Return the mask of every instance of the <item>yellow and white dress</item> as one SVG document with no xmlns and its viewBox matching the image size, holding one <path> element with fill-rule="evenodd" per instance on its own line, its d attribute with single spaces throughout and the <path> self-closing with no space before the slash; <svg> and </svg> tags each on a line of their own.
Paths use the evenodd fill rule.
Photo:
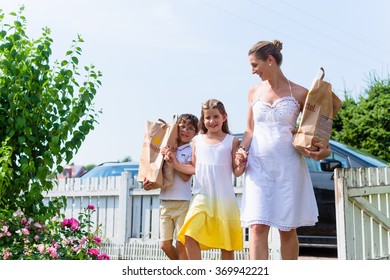
<svg viewBox="0 0 390 280">
<path fill-rule="evenodd" d="M 204 141 L 204 135 L 201 134 L 196 136 L 193 140 L 196 146 L 196 163 L 195 182 L 193 191 L 194 195 L 191 201 L 190 207 L 182 227 L 178 234 L 178 240 L 185 244 L 185 235 L 190 236 L 198 242 L 201 250 L 207 250 L 215 248 L 229 250 L 243 250 L 243 245 L 242 228 L 240 222 L 240 212 L 232 185 L 232 150 L 233 136 L 227 134 L 224 140 L 217 144 L 209 144 Z"/>
</svg>

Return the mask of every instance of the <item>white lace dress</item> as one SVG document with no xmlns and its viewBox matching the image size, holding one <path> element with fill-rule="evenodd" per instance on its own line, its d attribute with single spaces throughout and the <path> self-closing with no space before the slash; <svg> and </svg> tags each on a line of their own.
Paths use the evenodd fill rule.
<svg viewBox="0 0 390 280">
<path fill-rule="evenodd" d="M 309 171 L 303 156 L 298 153 L 292 144 L 293 137 L 291 132 L 295 125 L 300 110 L 299 104 L 291 92 L 291 96 L 284 97 L 277 100 L 272 105 L 261 101 L 261 94 L 252 104 L 254 123 L 254 131 L 249 153 L 247 167 L 244 178 L 244 188 L 241 206 L 241 220 L 243 228 L 255 224 L 263 224 L 277 228 L 283 231 L 288 231 L 297 227 L 314 225 L 318 219 L 318 211 Z"/>
</svg>

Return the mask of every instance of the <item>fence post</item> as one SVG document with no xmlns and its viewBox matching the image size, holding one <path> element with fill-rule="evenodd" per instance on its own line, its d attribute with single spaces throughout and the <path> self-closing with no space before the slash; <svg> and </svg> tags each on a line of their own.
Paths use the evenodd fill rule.
<svg viewBox="0 0 390 280">
<path fill-rule="evenodd" d="M 123 172 L 121 175 L 119 195 L 118 216 L 119 214 L 118 221 L 118 226 L 117 230 L 118 232 L 117 243 L 122 244 L 126 243 L 129 236 L 128 233 L 128 222 L 131 218 L 131 215 L 128 219 L 129 196 L 130 183 L 132 182 L 131 177 L 132 179 L 132 174 L 128 172 Z"/>
<path fill-rule="evenodd" d="M 346 193 L 346 185 L 345 180 L 344 169 L 339 168 L 334 171 L 335 172 L 334 176 L 335 180 L 335 199 L 336 217 L 337 239 L 337 247 L 338 259 L 342 260 L 346 260 L 347 244 L 346 240 L 345 215 L 344 216 L 346 210 L 345 207 L 348 202 L 348 197 L 345 197 Z"/>
</svg>

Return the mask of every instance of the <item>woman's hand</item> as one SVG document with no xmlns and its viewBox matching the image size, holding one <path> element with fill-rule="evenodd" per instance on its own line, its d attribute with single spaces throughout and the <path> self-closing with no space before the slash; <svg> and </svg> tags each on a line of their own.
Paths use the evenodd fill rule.
<svg viewBox="0 0 390 280">
<path fill-rule="evenodd" d="M 314 159 L 318 161 L 319 160 L 326 158 L 331 154 L 331 150 L 328 144 L 325 148 L 325 146 L 324 144 L 320 142 L 316 142 L 314 139 L 311 144 L 319 148 L 318 151 L 314 151 L 306 149 L 307 148 L 303 149 L 302 153 L 305 157 L 309 157 Z"/>
</svg>

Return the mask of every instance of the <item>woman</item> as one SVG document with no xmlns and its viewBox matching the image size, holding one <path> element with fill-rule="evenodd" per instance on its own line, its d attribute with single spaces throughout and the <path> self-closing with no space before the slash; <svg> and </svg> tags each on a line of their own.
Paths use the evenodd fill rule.
<svg viewBox="0 0 390 280">
<path fill-rule="evenodd" d="M 241 216 L 242 226 L 250 228 L 250 259 L 268 259 L 268 234 L 271 226 L 278 228 L 280 234 L 282 259 L 298 259 L 299 246 L 296 228 L 303 226 L 311 226 L 317 222 L 318 212 L 309 172 L 303 156 L 311 157 L 317 160 L 327 157 L 330 153 L 329 147 L 325 147 L 320 143 L 312 143 L 319 147 L 319 151 L 304 150 L 301 155 L 292 143 L 298 115 L 302 111 L 308 90 L 303 87 L 288 80 L 283 73 L 280 67 L 282 63 L 282 43 L 277 39 L 272 42 L 264 41 L 257 42 L 249 51 L 249 58 L 252 69 L 252 73 L 259 76 L 263 82 L 250 88 L 248 95 L 249 111 L 248 109 L 247 126 L 241 144 L 236 153 L 236 164 L 247 162 L 244 180 L 244 189 L 242 201 Z"/>
</svg>

